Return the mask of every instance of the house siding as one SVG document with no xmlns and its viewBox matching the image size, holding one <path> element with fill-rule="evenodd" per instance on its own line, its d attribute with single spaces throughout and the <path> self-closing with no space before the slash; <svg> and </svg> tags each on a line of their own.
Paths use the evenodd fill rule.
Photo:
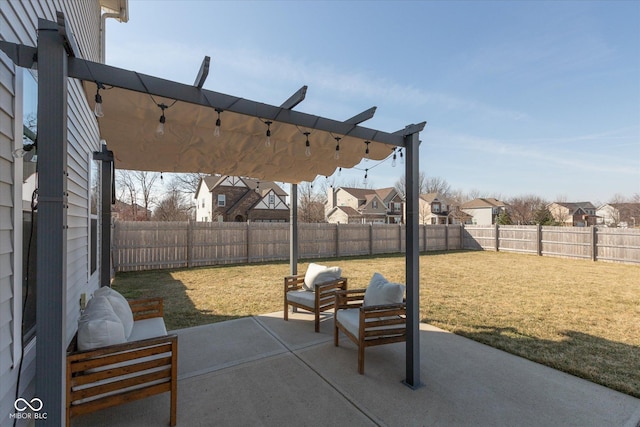
<svg viewBox="0 0 640 427">
<path fill-rule="evenodd" d="M 22 303 L 14 291 L 21 283 L 21 274 L 17 267 L 22 258 L 21 228 L 14 229 L 14 224 L 21 224 L 22 206 L 21 198 L 23 181 L 13 179 L 22 169 L 21 164 L 15 163 L 11 154 L 12 150 L 21 144 L 22 113 L 21 100 L 16 98 L 19 71 L 4 53 L 0 54 L 0 416 L 0 426 L 13 424 L 7 415 L 12 413 L 18 372 L 17 366 L 19 350 L 14 344 L 20 340 L 16 333 L 14 314 Z M 90 153 L 101 148 L 97 124 L 89 108 L 80 82 L 71 78 L 68 83 L 68 184 L 69 192 L 67 262 L 67 322 L 66 327 L 67 345 L 75 334 L 79 312 L 78 300 L 82 292 L 89 294 L 98 286 L 98 273 L 89 278 L 88 269 L 89 243 L 88 210 L 88 177 Z M 56 11 L 63 11 L 83 58 L 99 62 L 99 47 L 100 6 L 98 0 L 58 1 L 49 0 L 27 1 L 4 1 L 0 1 L 0 39 L 36 47 L 38 17 L 55 21 Z M 35 389 L 35 340 L 25 348 L 20 385 L 20 396 L 32 397 Z"/>
</svg>

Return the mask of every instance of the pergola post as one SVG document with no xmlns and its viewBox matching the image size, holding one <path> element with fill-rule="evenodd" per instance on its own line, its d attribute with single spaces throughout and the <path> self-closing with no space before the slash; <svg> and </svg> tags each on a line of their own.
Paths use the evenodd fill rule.
<svg viewBox="0 0 640 427">
<path fill-rule="evenodd" d="M 403 383 L 414 389 L 421 386 L 420 377 L 420 351 L 419 328 L 419 289 L 420 285 L 419 274 L 419 174 L 419 133 L 415 132 L 404 136 L 406 159 L 405 181 L 406 185 L 406 258 L 407 312 L 406 369 L 406 378 Z"/>
<path fill-rule="evenodd" d="M 290 275 L 297 275 L 298 251 L 298 225 L 297 221 L 298 217 L 297 206 L 297 184 L 290 184 Z"/>
<path fill-rule="evenodd" d="M 58 426 L 66 424 L 65 406 L 66 352 L 67 272 L 67 78 L 67 55 L 57 23 L 39 19 L 37 52 L 38 70 L 38 182 L 38 227 L 39 233 L 37 241 L 37 281 L 38 287 L 36 301 L 37 330 L 36 365 L 36 387 L 35 394 L 43 403 L 42 413 L 47 413 L 46 419 L 38 419 L 35 424 Z"/>
<path fill-rule="evenodd" d="M 111 259 L 110 255 L 111 249 L 111 207 L 112 201 L 113 168 L 114 156 L 112 151 L 108 150 L 104 143 L 100 152 L 94 152 L 94 160 L 102 161 L 101 168 L 101 226 L 100 239 L 101 243 L 100 250 L 100 287 L 110 286 L 111 272 Z"/>
</svg>

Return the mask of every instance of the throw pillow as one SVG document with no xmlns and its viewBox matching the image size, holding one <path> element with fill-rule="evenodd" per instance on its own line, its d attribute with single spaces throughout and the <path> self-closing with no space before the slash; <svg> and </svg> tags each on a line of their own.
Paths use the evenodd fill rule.
<svg viewBox="0 0 640 427">
<path fill-rule="evenodd" d="M 121 321 L 123 325 L 125 336 L 128 339 L 132 332 L 134 320 L 132 312 L 128 302 L 121 294 L 109 287 L 104 286 L 94 292 L 94 298 L 98 296 L 105 296 L 111 304 L 114 311 Z"/>
<path fill-rule="evenodd" d="M 390 282 L 379 273 L 374 273 L 374 274 L 365 292 L 364 301 L 364 306 L 368 306 L 392 304 L 402 303 L 405 289 L 404 285 Z"/>
<path fill-rule="evenodd" d="M 341 277 L 341 268 L 337 267 L 327 267 L 323 265 L 312 263 L 310 263 L 307 269 L 304 280 L 303 289 L 310 291 L 315 291 L 314 285 L 318 283 L 323 283 L 328 281 L 337 279 Z"/>
<path fill-rule="evenodd" d="M 83 351 L 126 342 L 124 330 L 122 323 L 114 311 L 111 304 L 107 298 L 103 296 L 99 296 L 91 299 L 79 321 L 78 328 L 78 335 L 77 339 L 78 349 Z"/>
</svg>

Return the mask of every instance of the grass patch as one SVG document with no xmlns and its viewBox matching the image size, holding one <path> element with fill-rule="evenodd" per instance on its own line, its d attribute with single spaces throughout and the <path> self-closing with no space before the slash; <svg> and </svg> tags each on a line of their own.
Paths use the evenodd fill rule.
<svg viewBox="0 0 640 427">
<path fill-rule="evenodd" d="M 491 252 L 465 252 L 423 254 L 420 258 L 420 313 L 422 321 L 640 398 L 640 266 Z M 165 315 L 168 329 L 174 329 L 283 310 L 282 278 L 289 273 L 289 264 L 277 263 L 124 273 L 118 273 L 113 286 L 129 298 L 160 296 L 165 297 Z M 379 271 L 392 281 L 404 282 L 404 256 L 381 256 L 335 259 L 317 262 L 341 266 L 350 288 L 365 287 L 374 271 Z M 299 271 L 304 272 L 308 263 L 299 263 Z"/>
</svg>

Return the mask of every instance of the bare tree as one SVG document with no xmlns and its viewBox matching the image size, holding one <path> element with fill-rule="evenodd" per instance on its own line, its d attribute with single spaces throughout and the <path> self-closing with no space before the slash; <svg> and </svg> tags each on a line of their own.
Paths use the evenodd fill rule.
<svg viewBox="0 0 640 427">
<path fill-rule="evenodd" d="M 149 215 L 150 209 L 155 203 L 157 199 L 155 192 L 158 186 L 158 179 L 161 175 L 156 172 L 117 170 L 116 173 L 116 183 L 119 188 L 118 194 L 124 196 L 121 200 L 130 205 L 133 210 L 132 215 L 134 219 L 139 219 L 138 203 L 144 208 L 144 219 L 149 221 Z"/>
<path fill-rule="evenodd" d="M 180 173 L 174 175 L 171 181 L 170 185 L 178 191 L 184 194 L 188 194 L 191 198 L 195 198 L 196 192 L 201 179 L 209 175 L 200 173 Z"/>
<path fill-rule="evenodd" d="M 451 187 L 449 183 L 443 178 L 439 177 L 427 177 L 425 184 L 425 193 L 437 193 L 443 197 L 448 198 L 451 192 Z"/>
<path fill-rule="evenodd" d="M 406 181 L 405 176 L 401 176 L 394 185 L 394 188 L 402 199 L 402 200 L 406 200 Z M 418 194 L 423 194 L 427 193 L 427 178 L 424 172 L 420 171 L 418 177 Z"/>
<path fill-rule="evenodd" d="M 535 214 L 542 207 L 546 206 L 547 202 L 538 196 L 531 194 L 526 195 L 516 196 L 507 200 L 507 203 L 510 207 L 511 212 L 510 213 L 511 219 L 514 224 L 524 225 L 531 224 L 535 224 Z"/>
<path fill-rule="evenodd" d="M 324 212 L 326 198 L 326 194 L 319 193 L 320 188 L 315 188 L 312 183 L 305 182 L 298 185 L 298 218 L 300 222 L 315 223 L 325 222 L 325 210 Z"/>
<path fill-rule="evenodd" d="M 158 202 L 153 214 L 153 219 L 157 221 L 186 221 L 190 219 L 190 205 L 185 200 L 186 196 L 184 195 L 174 187 L 167 192 L 165 197 Z"/>
</svg>

